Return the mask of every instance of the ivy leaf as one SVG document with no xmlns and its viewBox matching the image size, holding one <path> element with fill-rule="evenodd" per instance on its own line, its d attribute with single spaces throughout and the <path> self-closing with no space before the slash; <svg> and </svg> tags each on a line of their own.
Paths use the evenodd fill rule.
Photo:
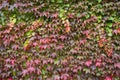
<svg viewBox="0 0 120 80">
<path fill-rule="evenodd" d="M 30 46 L 29 45 L 30 41 L 28 39 L 24 42 L 23 46 L 24 44 L 24 51 L 25 51 L 29 50 Z"/>
<path fill-rule="evenodd" d="M 11 77 L 6 80 L 13 80 L 13 78 Z"/>
<path fill-rule="evenodd" d="M 84 73 L 90 73 L 90 69 L 86 68 L 85 68 L 82 70 L 86 72 Z"/>
<path fill-rule="evenodd" d="M 102 18 L 102 16 L 98 16 L 97 19 L 99 24 L 101 22 Z"/>
<path fill-rule="evenodd" d="M 80 15 L 80 13 L 77 13 L 77 17 L 81 16 Z"/>
<path fill-rule="evenodd" d="M 10 22 L 15 23 L 16 23 L 17 19 L 15 18 L 15 14 L 14 16 L 10 17 Z"/>
<path fill-rule="evenodd" d="M 45 75 L 46 71 L 47 70 L 42 69 L 42 74 Z"/>
<path fill-rule="evenodd" d="M 115 63 L 114 66 L 115 67 L 120 69 L 120 61 L 119 63 Z"/>
<path fill-rule="evenodd" d="M 54 64 L 58 65 L 59 64 L 59 60 L 55 60 L 54 63 Z"/>
<path fill-rule="evenodd" d="M 85 65 L 89 67 L 92 63 L 92 62 L 93 61 L 89 60 L 85 62 Z"/>
<path fill-rule="evenodd" d="M 16 18 L 15 18 L 11 21 L 14 23 L 16 23 Z"/>
<path fill-rule="evenodd" d="M 100 2 L 101 4 L 102 0 L 97 0 L 99 4 Z"/>
<path fill-rule="evenodd" d="M 56 0 L 52 0 L 50 1 L 54 3 L 55 1 Z"/>
<path fill-rule="evenodd" d="M 112 27 L 112 23 L 111 22 L 107 22 L 106 24 L 108 27 Z"/>
<path fill-rule="evenodd" d="M 114 35 L 112 33 L 108 33 L 108 36 L 112 37 L 110 36 Z"/>
<path fill-rule="evenodd" d="M 107 33 L 108 36 L 112 36 L 113 34 L 112 33 L 112 29 L 111 29 L 107 27 L 106 29 Z"/>
<path fill-rule="evenodd" d="M 109 20 L 111 21 L 114 21 L 114 18 L 112 17 L 111 16 Z"/>
<path fill-rule="evenodd" d="M 112 76 L 106 76 L 104 80 L 112 80 Z"/>
<path fill-rule="evenodd" d="M 87 19 L 91 16 L 88 14 L 85 16 L 86 18 Z"/>
<path fill-rule="evenodd" d="M 67 25 L 66 30 L 67 33 L 70 32 L 70 27 L 68 26 Z"/>
<path fill-rule="evenodd" d="M 28 74 L 28 70 L 24 69 L 22 72 L 22 76 L 26 76 L 24 75 Z"/>
<path fill-rule="evenodd" d="M 13 76 L 16 76 L 16 71 L 14 71 L 12 72 Z"/>
<path fill-rule="evenodd" d="M 100 76 L 101 74 L 99 72 L 95 75 Z"/>
<path fill-rule="evenodd" d="M 82 56 L 77 56 L 77 59 L 81 60 L 85 58 Z"/>
<path fill-rule="evenodd" d="M 33 30 L 28 30 L 30 31 L 26 32 L 26 36 L 31 37 L 33 32 Z"/>
<path fill-rule="evenodd" d="M 35 72 L 35 68 L 34 67 L 30 67 L 27 69 L 30 73 Z"/>
<path fill-rule="evenodd" d="M 57 3 L 63 3 L 63 0 L 57 0 Z"/>
<path fill-rule="evenodd" d="M 27 46 L 29 44 L 29 40 L 28 39 L 24 42 L 24 46 Z"/>
<path fill-rule="evenodd" d="M 59 16 L 59 17 L 64 19 L 65 15 L 64 17 L 66 11 L 61 7 L 60 9 Z"/>
</svg>

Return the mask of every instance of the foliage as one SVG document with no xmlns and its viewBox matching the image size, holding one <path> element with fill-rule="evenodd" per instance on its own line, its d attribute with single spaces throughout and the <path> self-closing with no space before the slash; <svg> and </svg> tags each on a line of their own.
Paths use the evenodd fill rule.
<svg viewBox="0 0 120 80">
<path fill-rule="evenodd" d="M 120 71 L 120 31 L 120 2 L 117 0 L 2 0 L 0 3 L 0 80 L 29 80 L 27 79 L 36 80 L 40 79 L 45 80 L 120 80 L 120 75 L 119 77 Z"/>
</svg>

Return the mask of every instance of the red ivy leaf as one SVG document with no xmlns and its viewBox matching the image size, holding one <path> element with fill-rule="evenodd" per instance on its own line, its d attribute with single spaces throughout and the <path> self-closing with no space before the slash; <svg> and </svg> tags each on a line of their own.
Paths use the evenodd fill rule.
<svg viewBox="0 0 120 80">
<path fill-rule="evenodd" d="M 13 46 L 12 44 L 12 49 L 16 50 L 19 49 L 19 45 L 14 44 Z"/>
<path fill-rule="evenodd" d="M 107 41 L 107 40 L 103 38 L 99 40 L 98 43 L 99 47 L 103 47 L 105 42 Z"/>
<path fill-rule="evenodd" d="M 41 61 L 37 59 L 33 61 L 36 63 L 34 64 L 39 64 L 40 62 Z"/>
<path fill-rule="evenodd" d="M 107 48 L 109 47 L 105 46 L 105 50 L 108 56 L 112 56 L 113 50 L 112 48 Z"/>
<path fill-rule="evenodd" d="M 115 63 L 114 65 L 115 67 L 120 69 L 120 61 L 119 63 Z"/>
<path fill-rule="evenodd" d="M 106 76 L 104 80 L 113 80 L 112 77 L 113 76 Z"/>
<path fill-rule="evenodd" d="M 69 74 L 62 74 L 61 76 L 61 80 L 68 80 Z"/>
<path fill-rule="evenodd" d="M 68 18 L 73 18 L 74 17 L 74 13 L 70 13 L 69 15 L 68 13 Z"/>
<path fill-rule="evenodd" d="M 102 63 L 100 62 L 96 62 L 95 66 L 100 67 Z"/>
<path fill-rule="evenodd" d="M 66 65 L 67 65 L 68 61 L 65 59 L 61 61 L 61 64 Z"/>
<path fill-rule="evenodd" d="M 38 75 L 42 73 L 41 72 L 40 69 L 37 69 L 37 73 Z"/>
<path fill-rule="evenodd" d="M 66 20 L 65 24 L 64 22 L 65 30 L 67 33 L 70 32 L 70 24 L 68 20 Z"/>
<path fill-rule="evenodd" d="M 27 73 L 28 75 L 28 69 L 27 71 L 26 69 L 22 71 L 22 74 L 24 77 Z"/>
<path fill-rule="evenodd" d="M 82 39 L 84 40 L 80 40 L 80 46 L 81 44 L 84 45 L 86 41 L 86 40 L 87 39 Z"/>
<path fill-rule="evenodd" d="M 64 44 L 61 44 L 57 46 L 54 48 L 57 50 L 63 49 L 64 48 Z"/>
<path fill-rule="evenodd" d="M 118 30 L 113 30 L 113 33 L 117 34 L 115 35 L 120 34 L 120 28 L 116 29 Z"/>
<path fill-rule="evenodd" d="M 6 79 L 9 80 L 13 80 L 11 76 L 10 78 Z"/>
<path fill-rule="evenodd" d="M 87 37 L 90 32 L 89 30 L 88 30 L 86 30 L 81 33 L 85 34 Z"/>
<path fill-rule="evenodd" d="M 70 27 L 68 26 L 66 26 L 66 30 L 65 30 L 67 33 L 70 32 Z"/>
<path fill-rule="evenodd" d="M 11 60 L 11 64 L 14 65 L 15 64 L 15 60 L 13 60 L 15 59 Z"/>
<path fill-rule="evenodd" d="M 43 60 L 42 64 L 44 65 L 48 63 L 46 60 Z"/>
<path fill-rule="evenodd" d="M 40 50 L 44 50 L 51 47 L 47 46 L 49 45 L 40 45 L 39 48 Z"/>
<path fill-rule="evenodd" d="M 92 62 L 93 61 L 89 60 L 85 62 L 85 65 L 89 67 L 92 63 Z"/>
<path fill-rule="evenodd" d="M 35 68 L 34 67 L 30 67 L 27 69 L 30 73 L 35 72 Z"/>
<path fill-rule="evenodd" d="M 57 18 L 58 17 L 58 13 L 53 13 L 52 16 L 53 18 Z"/>
</svg>

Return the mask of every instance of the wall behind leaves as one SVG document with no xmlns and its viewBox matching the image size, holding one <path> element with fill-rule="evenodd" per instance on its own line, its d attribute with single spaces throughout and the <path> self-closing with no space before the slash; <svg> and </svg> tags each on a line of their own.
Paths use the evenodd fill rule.
<svg viewBox="0 0 120 80">
<path fill-rule="evenodd" d="M 120 22 L 120 0 L 2 0 L 0 3 L 0 80 L 58 80 L 120 80 Z"/>
</svg>

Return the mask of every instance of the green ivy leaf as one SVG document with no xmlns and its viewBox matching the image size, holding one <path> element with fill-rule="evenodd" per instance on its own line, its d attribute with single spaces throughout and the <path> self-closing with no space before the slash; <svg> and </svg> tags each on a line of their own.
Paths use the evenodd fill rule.
<svg viewBox="0 0 120 80">
<path fill-rule="evenodd" d="M 84 73 L 90 73 L 90 69 L 86 68 L 85 68 L 82 70 L 86 72 Z"/>
<path fill-rule="evenodd" d="M 101 22 L 102 18 L 102 16 L 98 16 L 97 19 L 99 24 Z"/>
<path fill-rule="evenodd" d="M 79 76 L 81 73 L 81 71 L 78 71 Z"/>
<path fill-rule="evenodd" d="M 62 18 L 63 18 L 65 14 L 65 10 L 61 8 L 60 7 L 59 17 Z"/>
<path fill-rule="evenodd" d="M 31 37 L 33 32 L 33 30 L 28 30 L 30 31 L 26 32 L 26 36 Z"/>
<path fill-rule="evenodd" d="M 99 72 L 95 75 L 100 76 L 101 74 Z"/>
<path fill-rule="evenodd" d="M 13 76 L 16 76 L 16 72 L 14 71 L 12 72 Z"/>
<path fill-rule="evenodd" d="M 57 0 L 57 3 L 63 3 L 63 0 Z"/>
<path fill-rule="evenodd" d="M 113 33 L 108 33 L 108 37 L 109 35 L 111 38 L 112 34 Z"/>
<path fill-rule="evenodd" d="M 55 59 L 54 64 L 58 65 L 60 63 L 58 62 L 60 61 L 56 60 Z"/>
<path fill-rule="evenodd" d="M 50 1 L 54 3 L 55 1 L 56 0 L 52 0 Z"/>
<path fill-rule="evenodd" d="M 80 60 L 85 58 L 82 56 L 77 56 L 77 58 Z"/>
<path fill-rule="evenodd" d="M 110 22 L 109 22 L 105 24 L 109 27 L 112 27 L 112 23 Z"/>
<path fill-rule="evenodd" d="M 91 16 L 88 14 L 85 16 L 86 18 L 87 19 Z"/>
<path fill-rule="evenodd" d="M 109 20 L 114 21 L 114 18 L 112 17 L 111 16 Z"/>
<path fill-rule="evenodd" d="M 100 2 L 101 4 L 102 0 L 97 0 L 99 4 Z"/>
<path fill-rule="evenodd" d="M 45 75 L 46 74 L 46 70 L 44 69 L 42 69 L 42 74 Z"/>
<path fill-rule="evenodd" d="M 29 44 L 29 40 L 28 39 L 24 42 L 24 46 L 27 46 Z"/>
<path fill-rule="evenodd" d="M 80 15 L 80 13 L 77 13 L 77 17 L 81 16 Z"/>
<path fill-rule="evenodd" d="M 13 18 L 12 22 L 15 23 L 16 23 L 16 18 Z"/>
</svg>

